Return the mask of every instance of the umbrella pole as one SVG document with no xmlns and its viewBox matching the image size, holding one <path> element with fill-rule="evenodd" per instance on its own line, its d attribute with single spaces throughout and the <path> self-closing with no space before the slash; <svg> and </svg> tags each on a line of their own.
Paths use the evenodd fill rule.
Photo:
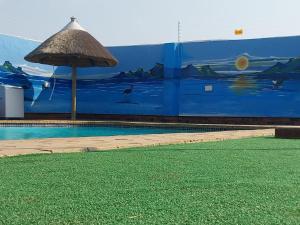
<svg viewBox="0 0 300 225">
<path fill-rule="evenodd" d="M 77 87 L 76 86 L 77 74 L 76 69 L 76 65 L 73 65 L 72 68 L 72 113 L 71 118 L 72 120 L 76 120 L 76 91 Z"/>
</svg>

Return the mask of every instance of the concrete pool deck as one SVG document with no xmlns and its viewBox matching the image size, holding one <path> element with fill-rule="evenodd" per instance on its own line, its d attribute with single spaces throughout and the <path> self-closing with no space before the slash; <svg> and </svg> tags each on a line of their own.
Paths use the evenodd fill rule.
<svg viewBox="0 0 300 225">
<path fill-rule="evenodd" d="M 69 138 L 54 138 L 42 139 L 20 140 L 6 140 L 0 141 L 0 157 L 31 154 L 52 153 L 82 152 L 89 151 L 93 151 L 114 150 L 123 148 L 151 146 L 188 143 L 219 141 L 233 139 L 267 136 L 274 136 L 276 130 L 268 128 L 269 129 L 249 130 L 243 130 L 225 131 L 202 133 L 182 133 L 160 134 L 136 135 L 110 136 L 91 137 Z M 14 123 L 6 123 L 11 125 Z M 34 124 L 36 124 L 35 120 Z"/>
</svg>

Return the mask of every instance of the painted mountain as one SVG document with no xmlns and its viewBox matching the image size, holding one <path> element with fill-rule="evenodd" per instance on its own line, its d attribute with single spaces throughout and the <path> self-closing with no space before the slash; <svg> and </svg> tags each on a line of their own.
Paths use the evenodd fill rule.
<svg viewBox="0 0 300 225">
<path fill-rule="evenodd" d="M 150 70 L 146 71 L 142 68 L 138 68 L 136 71 L 132 71 L 130 70 L 127 72 L 121 72 L 117 75 L 110 79 L 112 80 L 120 82 L 125 81 L 135 81 L 139 80 L 141 81 L 157 79 L 162 79 L 164 75 L 164 65 L 159 63 L 155 63 L 157 64 L 152 68 Z"/>
<path fill-rule="evenodd" d="M 135 71 L 122 72 L 112 78 L 108 79 L 110 80 L 119 81 L 117 82 L 127 81 L 125 82 L 132 81 L 145 81 L 149 80 L 150 81 L 152 80 L 163 79 L 165 71 L 165 69 L 164 64 L 159 63 L 155 63 L 157 64 L 152 68 L 150 70 L 146 71 L 142 68 L 140 68 Z M 197 67 L 191 64 L 178 70 L 177 73 L 179 74 L 179 78 L 214 78 L 222 76 L 216 72 L 208 65 Z"/>
<path fill-rule="evenodd" d="M 269 68 L 259 73 L 256 73 L 255 75 L 256 79 L 271 79 L 276 80 L 280 79 L 281 80 L 296 79 L 300 79 L 300 58 L 291 58 L 287 63 L 277 62 L 276 64 Z"/>
<path fill-rule="evenodd" d="M 281 73 L 279 74 L 288 73 L 295 73 L 300 74 L 300 58 L 292 58 L 286 63 L 285 64 L 280 62 L 276 63 L 275 65 L 268 69 L 262 72 L 265 74 L 276 74 Z"/>
<path fill-rule="evenodd" d="M 210 65 L 201 66 L 197 67 L 191 64 L 190 64 L 183 68 L 182 67 L 180 74 L 182 78 L 193 77 L 195 78 L 200 77 L 214 77 L 220 75 L 212 69 Z"/>
<path fill-rule="evenodd" d="M 25 100 L 27 101 L 31 101 L 33 100 L 34 92 L 33 85 L 31 81 L 29 79 L 30 75 L 26 74 L 22 69 L 21 67 L 14 67 L 9 61 L 5 61 L 3 65 L 0 66 L 0 83 L 6 85 L 16 86 L 21 87 L 24 89 Z"/>
<path fill-rule="evenodd" d="M 14 67 L 9 61 L 5 61 L 3 65 L 0 66 L 0 71 L 3 72 L 15 73 L 20 74 L 25 74 L 22 69 L 21 67 Z"/>
</svg>

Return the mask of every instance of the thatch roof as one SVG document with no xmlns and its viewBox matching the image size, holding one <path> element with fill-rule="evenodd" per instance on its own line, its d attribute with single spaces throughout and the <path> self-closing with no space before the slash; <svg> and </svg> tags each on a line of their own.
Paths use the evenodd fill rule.
<svg viewBox="0 0 300 225">
<path fill-rule="evenodd" d="M 86 31 L 76 22 L 75 18 L 71 18 L 71 21 L 65 28 L 48 39 L 39 46 L 25 57 L 25 60 L 32 62 L 51 65 L 60 66 L 70 66 L 75 65 L 79 67 L 87 67 L 98 66 L 105 67 L 114 66 L 117 64 L 117 60 L 111 55 L 109 51 L 104 48 L 97 40 Z"/>
</svg>

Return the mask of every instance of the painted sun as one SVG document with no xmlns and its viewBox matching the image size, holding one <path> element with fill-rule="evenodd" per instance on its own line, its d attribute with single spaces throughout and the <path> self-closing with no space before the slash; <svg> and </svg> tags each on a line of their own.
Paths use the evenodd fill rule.
<svg viewBox="0 0 300 225">
<path fill-rule="evenodd" d="M 245 56 L 241 56 L 236 60 L 235 65 L 236 69 L 241 71 L 246 70 L 249 66 L 249 59 Z"/>
</svg>

